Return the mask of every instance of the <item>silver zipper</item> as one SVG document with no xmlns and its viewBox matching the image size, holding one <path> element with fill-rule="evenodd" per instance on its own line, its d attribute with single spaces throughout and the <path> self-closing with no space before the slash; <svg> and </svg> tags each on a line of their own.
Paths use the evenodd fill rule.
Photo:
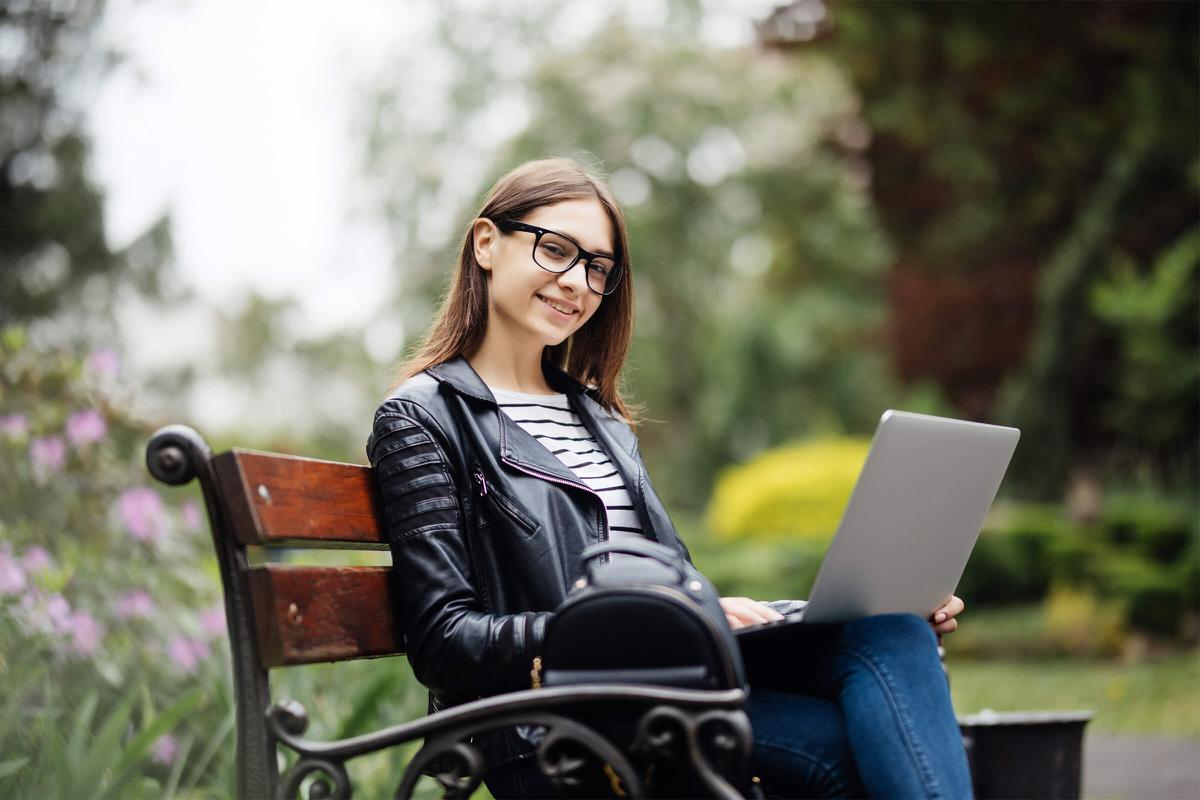
<svg viewBox="0 0 1200 800">
<path fill-rule="evenodd" d="M 600 516 L 601 535 L 600 539 L 601 543 L 609 540 L 606 510 L 603 499 L 600 495 L 583 484 L 567 480 L 520 465 L 502 456 L 501 461 L 505 464 L 524 473 L 558 484 L 582 489 L 594 497 L 599 501 L 604 512 Z M 607 560 L 607 555 L 603 558 Z"/>
</svg>

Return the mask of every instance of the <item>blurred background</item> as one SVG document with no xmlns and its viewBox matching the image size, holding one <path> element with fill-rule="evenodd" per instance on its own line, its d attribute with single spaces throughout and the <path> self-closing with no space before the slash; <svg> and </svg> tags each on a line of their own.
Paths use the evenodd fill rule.
<svg viewBox="0 0 1200 800">
<path fill-rule="evenodd" d="M 1024 431 L 1014 462 L 958 591 L 968 601 L 962 630 L 946 639 L 957 709 L 1094 709 L 1090 753 L 1148 753 L 1136 795 L 1123 794 L 1099 764 L 1084 788 L 1092 796 L 1152 796 L 1158 773 L 1181 770 L 1193 794 L 1200 754 L 1200 7 L 1193 3 L 856 3 L 854 0 L 326 3 L 4 0 L 0 5 L 0 796 L 225 796 L 233 793 L 232 698 L 218 574 L 196 490 L 154 487 L 141 465 L 146 438 L 158 425 L 182 421 L 201 430 L 218 451 L 235 445 L 361 463 L 373 411 L 446 287 L 457 244 L 482 194 L 497 177 L 528 158 L 571 155 L 607 173 L 630 218 L 638 321 L 625 381 L 648 418 L 638 429 L 655 484 L 699 563 L 724 593 L 766 598 L 805 596 L 864 458 L 878 416 L 888 407 L 1015 425 Z M 276 695 L 305 703 L 317 738 L 353 734 L 424 713 L 424 694 L 400 660 L 286 670 L 273 675 Z M 352 770 L 368 796 L 392 791 L 396 765 L 384 757 Z"/>
</svg>

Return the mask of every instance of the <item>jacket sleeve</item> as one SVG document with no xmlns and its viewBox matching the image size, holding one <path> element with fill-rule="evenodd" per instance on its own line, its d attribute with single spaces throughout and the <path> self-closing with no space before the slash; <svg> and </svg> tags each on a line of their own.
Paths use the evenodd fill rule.
<svg viewBox="0 0 1200 800">
<path fill-rule="evenodd" d="M 468 521 L 464 516 L 452 462 L 447 457 L 447 442 L 438 423 L 421 407 L 408 401 L 389 400 L 377 412 L 367 450 L 378 488 L 393 563 L 395 601 L 407 642 L 408 656 L 417 679 L 435 692 L 460 698 L 480 697 L 529 687 L 532 658 L 540 652 L 548 612 L 501 615 L 486 612 L 485 587 L 479 585 L 473 565 Z"/>
</svg>

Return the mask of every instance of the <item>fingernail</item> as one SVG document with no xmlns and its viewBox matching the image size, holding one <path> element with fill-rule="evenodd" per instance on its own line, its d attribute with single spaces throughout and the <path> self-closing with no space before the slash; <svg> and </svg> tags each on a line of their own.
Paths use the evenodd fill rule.
<svg viewBox="0 0 1200 800">
<path fill-rule="evenodd" d="M 945 612 L 939 612 L 936 617 L 936 621 L 940 623 L 945 620 L 947 616 Z"/>
</svg>

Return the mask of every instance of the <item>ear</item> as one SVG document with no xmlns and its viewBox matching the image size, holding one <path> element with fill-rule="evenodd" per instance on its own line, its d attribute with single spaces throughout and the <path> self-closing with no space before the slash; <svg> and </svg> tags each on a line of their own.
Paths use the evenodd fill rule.
<svg viewBox="0 0 1200 800">
<path fill-rule="evenodd" d="M 492 266 L 492 253 L 498 243 L 500 231 L 490 219 L 479 218 L 474 221 L 472 232 L 474 255 L 476 260 L 485 271 L 490 271 Z"/>
</svg>

